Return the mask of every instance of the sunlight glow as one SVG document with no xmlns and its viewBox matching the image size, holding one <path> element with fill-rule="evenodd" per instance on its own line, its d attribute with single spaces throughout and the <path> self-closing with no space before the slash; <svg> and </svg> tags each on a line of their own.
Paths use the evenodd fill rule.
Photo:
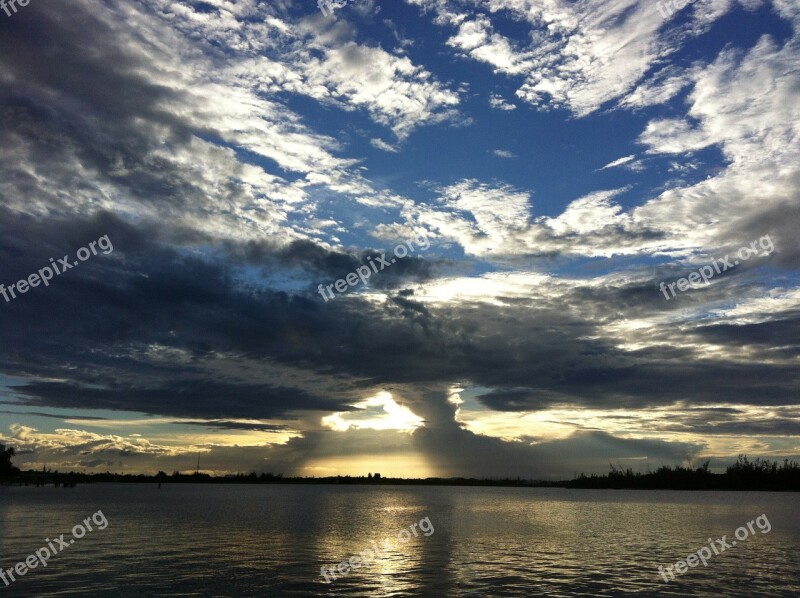
<svg viewBox="0 0 800 598">
<path fill-rule="evenodd" d="M 399 404 L 394 400 L 391 393 L 383 391 L 373 396 L 352 406 L 361 412 L 337 412 L 322 418 L 322 425 L 336 431 L 346 431 L 351 428 L 356 429 L 391 430 L 410 432 L 423 425 L 424 420 L 412 412 L 409 408 Z"/>
</svg>

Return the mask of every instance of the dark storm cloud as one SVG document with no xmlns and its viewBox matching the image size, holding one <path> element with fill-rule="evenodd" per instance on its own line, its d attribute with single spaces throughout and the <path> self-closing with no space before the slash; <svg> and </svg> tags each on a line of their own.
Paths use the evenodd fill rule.
<svg viewBox="0 0 800 598">
<path fill-rule="evenodd" d="M 310 240 L 296 240 L 285 246 L 279 246 L 264 241 L 260 242 L 250 241 L 241 246 L 226 242 L 226 249 L 233 259 L 241 259 L 253 264 L 263 266 L 268 272 L 292 267 L 304 269 L 312 278 L 311 288 L 316 292 L 316 285 L 321 283 L 326 285 L 343 278 L 361 266 L 369 266 L 371 260 L 375 260 L 385 253 L 372 249 L 354 252 L 330 250 Z M 435 277 L 436 262 L 413 256 L 397 258 L 394 264 L 375 273 L 372 269 L 369 284 L 372 288 L 383 289 L 391 289 L 410 282 L 422 282 L 430 280 Z M 388 261 L 393 258 L 388 250 L 385 254 Z"/>
<path fill-rule="evenodd" d="M 305 391 L 244 379 L 210 380 L 196 361 L 221 353 L 263 359 L 320 373 L 342 372 L 363 380 L 362 387 L 396 383 L 437 383 L 465 381 L 496 389 L 480 399 L 492 409 L 515 411 L 539 409 L 559 403 L 593 406 L 640 407 L 690 399 L 700 402 L 718 401 L 721 393 L 727 401 L 778 405 L 790 398 L 799 378 L 795 368 L 778 364 L 728 363 L 723 359 L 696 361 L 689 347 L 669 345 L 625 353 L 598 335 L 598 322 L 559 310 L 558 305 L 580 304 L 585 313 L 607 314 L 618 289 L 612 289 L 607 297 L 582 291 L 534 302 L 536 310 L 524 305 L 465 304 L 433 307 L 411 299 L 412 295 L 396 295 L 379 306 L 352 296 L 346 301 L 324 303 L 317 297 L 254 289 L 235 274 L 242 264 L 192 256 L 160 243 L 145 243 L 146 233 L 105 214 L 88 221 L 65 219 L 34 222 L 9 213 L 0 228 L 4 234 L 2 279 L 8 283 L 37 270 L 50 256 L 70 252 L 107 232 L 116 249 L 110 255 L 99 255 L 57 278 L 46 288 L 39 287 L 1 307 L 4 371 L 7 375 L 62 378 L 68 382 L 49 384 L 32 382 L 17 388 L 32 405 L 125 409 L 178 416 L 217 418 L 263 418 L 298 410 L 346 410 L 347 396 L 321 397 Z M 187 359 L 146 360 L 141 355 L 153 346 L 183 350 Z M 742 337 L 718 333 L 715 342 L 737 346 Z M 664 330 L 664 335 L 693 333 Z"/>
<path fill-rule="evenodd" d="M 396 259 L 395 263 L 375 274 L 370 278 L 369 283 L 373 288 L 382 289 L 391 289 L 408 281 L 423 282 L 434 279 L 434 266 L 436 262 L 419 257 L 412 256 L 401 258 L 393 258 L 392 253 L 388 251 L 384 253 L 373 250 L 361 252 L 361 265 L 368 266 L 371 259 L 377 263 L 381 256 L 390 261 Z"/>
<path fill-rule="evenodd" d="M 113 162 L 120 159 L 127 167 L 126 188 L 142 202 L 160 201 L 167 197 L 174 201 L 191 196 L 192 182 L 177 175 L 165 162 L 160 164 L 143 162 L 148 150 L 160 144 L 145 123 L 164 127 L 169 142 L 181 145 L 188 143 L 192 130 L 187 123 L 158 107 L 161 102 L 182 102 L 182 94 L 171 87 L 153 84 L 145 75 L 154 66 L 124 46 L 108 25 L 78 4 L 71 6 L 68 18 L 47 3 L 32 4 L 13 19 L 0 19 L 0 68 L 16 82 L 13 87 L 0 86 L 0 99 L 5 108 L 0 114 L 4 145 L 14 147 L 13 133 L 24 138 L 33 152 L 30 158 L 38 164 L 54 164 L 51 174 L 74 182 L 74 173 L 63 172 L 63 158 L 74 152 L 83 164 L 115 180 Z M 23 189 L 33 190 L 34 181 L 26 181 L 25 170 L 19 167 L 16 171 Z"/>
<path fill-rule="evenodd" d="M 539 387 L 526 390 L 500 391 L 479 397 L 484 404 L 494 409 L 506 411 L 527 411 L 546 408 L 565 403 L 601 408 L 634 408 L 668 404 L 687 399 L 697 403 L 716 403 L 723 397 L 726 402 L 739 402 L 758 405 L 782 405 L 790 398 L 799 381 L 797 372 L 790 366 L 766 366 L 758 363 L 739 365 L 729 364 L 719 360 L 702 363 L 660 363 L 656 361 L 657 355 L 652 351 L 635 366 L 636 356 L 630 358 L 632 365 L 624 367 L 590 368 L 582 366 L 564 372 L 549 374 L 542 368 L 536 368 Z"/>
<path fill-rule="evenodd" d="M 165 98 L 178 99 L 170 87 L 154 86 L 136 72 L 149 66 L 143 57 L 137 58 L 122 45 L 114 43 L 114 33 L 106 23 L 78 4 L 67 19 L 47 3 L 33 4 L 10 22 L 6 19 L 0 20 L 0 45 L 3 67 L 18 77 L 19 82 L 34 87 L 38 85 L 63 91 L 65 97 L 60 98 L 64 104 L 76 101 L 105 121 L 121 118 L 128 119 L 135 113 L 147 112 L 151 115 L 160 114 L 153 107 L 157 101 Z M 98 48 L 104 49 L 102 54 L 95 53 Z"/>
<path fill-rule="evenodd" d="M 340 252 L 327 250 L 308 240 L 299 240 L 293 242 L 273 256 L 281 265 L 305 267 L 316 274 L 331 276 L 344 275 L 349 272 L 354 271 L 360 264 L 356 256 Z"/>
<path fill-rule="evenodd" d="M 87 416 L 71 415 L 58 415 L 41 412 L 17 412 L 4 410 L 0 410 L 0 413 L 5 414 L 19 416 L 28 416 L 49 418 L 63 420 L 76 420 L 89 422 L 106 420 L 108 418 Z"/>
<path fill-rule="evenodd" d="M 422 303 L 408 298 L 410 295 L 402 293 L 398 293 L 398 295 L 390 298 L 392 302 L 403 309 L 403 315 L 406 317 L 414 317 L 421 316 L 426 319 L 430 317 L 430 312 Z"/>
<path fill-rule="evenodd" d="M 21 404 L 123 410 L 133 409 L 147 413 L 158 413 L 166 415 L 185 415 L 188 411 L 195 415 L 210 418 L 233 417 L 253 417 L 268 418 L 278 416 L 292 410 L 330 409 L 331 402 L 310 396 L 298 389 L 273 387 L 262 385 L 243 385 L 218 383 L 208 380 L 189 380 L 185 381 L 165 381 L 163 385 L 156 388 L 134 386 L 99 389 L 63 383 L 34 383 L 12 388 L 28 398 Z M 219 427 L 237 427 L 223 423 L 215 424 Z"/>
<path fill-rule="evenodd" d="M 715 407 L 711 408 L 695 408 L 676 410 L 665 420 L 660 420 L 649 426 L 645 423 L 645 427 L 662 432 L 690 432 L 702 435 L 771 436 L 800 436 L 800 414 L 795 407 L 771 407 L 766 413 L 762 411 L 753 413 L 746 409 L 736 409 Z"/>
<path fill-rule="evenodd" d="M 521 476 L 529 478 L 562 479 L 571 477 L 576 473 L 607 473 L 609 462 L 632 459 L 673 465 L 682 463 L 686 457 L 697 454 L 704 446 L 700 443 L 618 438 L 605 432 L 595 431 L 579 431 L 564 439 L 551 440 L 532 445 L 524 442 L 505 442 L 500 439 L 477 435 L 465 430 L 451 428 L 445 431 L 420 429 L 415 432 L 414 440 L 424 451 L 433 466 L 445 476 L 459 476 L 470 475 L 501 478 Z"/>
<path fill-rule="evenodd" d="M 698 330 L 697 334 L 713 342 L 722 344 L 735 343 L 742 345 L 758 345 L 768 349 L 775 354 L 790 358 L 800 356 L 800 312 L 790 313 L 786 312 L 781 315 L 780 319 L 759 323 L 711 324 L 703 327 Z"/>
<path fill-rule="evenodd" d="M 26 277 L 48 263 L 48 256 L 74 255 L 76 249 L 106 233 L 114 245 L 114 253 L 100 254 L 53 279 L 48 287 L 39 286 L 1 306 L 3 371 L 8 374 L 31 377 L 50 377 L 57 369 L 67 382 L 24 385 L 16 389 L 33 405 L 93 407 L 208 417 L 266 417 L 292 409 L 349 409 L 339 400 L 324 400 L 299 389 L 278 387 L 241 380 L 209 380 L 191 360 L 218 351 L 230 351 L 242 356 L 265 357 L 301 361 L 312 358 L 320 321 L 318 304 L 301 297 L 267 291 L 255 293 L 231 280 L 224 265 L 185 256 L 165 245 L 143 243 L 145 235 L 105 214 L 90 221 L 61 220 L 33 221 L 9 213 L 0 225 L 3 240 L 0 279 L 7 284 Z M 146 361 L 139 354 L 153 344 L 185 351 L 193 358 L 179 363 Z"/>
<path fill-rule="evenodd" d="M 791 420 L 780 419 L 756 421 L 734 421 L 707 423 L 698 421 L 687 427 L 691 432 L 699 434 L 716 435 L 757 436 L 800 436 L 800 421 L 796 418 Z"/>
<path fill-rule="evenodd" d="M 543 392 L 532 389 L 509 389 L 507 390 L 499 390 L 477 396 L 476 398 L 483 404 L 491 409 L 498 411 L 519 411 L 542 410 L 548 409 L 559 402 L 559 395 L 553 393 Z"/>
<path fill-rule="evenodd" d="M 252 423 L 235 421 L 221 420 L 199 421 L 182 421 L 172 422 L 176 424 L 201 426 L 209 428 L 267 432 L 278 432 L 287 430 L 289 426 L 279 424 Z"/>
</svg>

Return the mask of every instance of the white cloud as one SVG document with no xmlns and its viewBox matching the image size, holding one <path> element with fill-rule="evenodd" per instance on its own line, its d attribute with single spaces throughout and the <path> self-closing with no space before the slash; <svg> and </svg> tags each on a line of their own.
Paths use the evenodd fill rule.
<svg viewBox="0 0 800 598">
<path fill-rule="evenodd" d="M 598 170 L 604 170 L 621 166 L 628 164 L 635 160 L 635 154 L 620 158 L 611 162 L 607 164 Z"/>
<path fill-rule="evenodd" d="M 414 206 L 412 217 L 427 226 L 438 230 L 443 237 L 457 241 L 468 254 L 480 255 L 504 252 L 507 243 L 524 230 L 530 217 L 530 194 L 505 185 L 495 186 L 480 183 L 474 180 L 465 180 L 439 190 L 441 207 Z"/>
<path fill-rule="evenodd" d="M 598 231 L 610 226 L 623 225 L 627 219 L 625 215 L 621 214 L 623 208 L 610 202 L 614 196 L 618 194 L 620 190 L 596 192 L 572 202 L 559 217 L 553 219 L 547 218 L 542 221 L 559 235 L 574 233 L 585 234 Z"/>
<path fill-rule="evenodd" d="M 665 103 L 674 97 L 686 87 L 691 84 L 692 71 L 682 72 L 673 66 L 662 70 L 640 84 L 620 100 L 619 106 L 625 108 L 641 108 Z"/>
<path fill-rule="evenodd" d="M 765 36 L 749 51 L 726 50 L 711 64 L 695 73 L 687 117 L 655 120 L 648 124 L 640 139 L 650 153 L 680 156 L 710 146 L 719 147 L 728 163 L 727 167 L 716 175 L 685 189 L 670 189 L 634 212 L 633 216 L 638 221 L 682 237 L 693 246 L 743 242 L 743 226 L 751 229 L 746 235 L 778 234 L 787 250 L 793 234 L 788 231 L 793 226 L 791 218 L 774 218 L 769 215 L 798 197 L 796 180 L 800 173 L 800 88 L 796 66 L 800 53 L 800 37 L 797 33 L 780 48 L 771 37 Z M 673 170 L 691 168 L 694 162 L 690 160 L 684 167 L 673 161 Z"/>
<path fill-rule="evenodd" d="M 321 60 L 302 52 L 292 65 L 293 70 L 300 70 L 300 81 L 289 83 L 288 88 L 323 101 L 339 101 L 338 105 L 346 110 L 356 106 L 366 108 L 375 121 L 390 128 L 399 139 L 404 139 L 418 126 L 437 123 L 451 119 L 456 115 L 455 108 L 459 103 L 459 95 L 446 89 L 432 78 L 431 74 L 421 67 L 414 65 L 408 57 L 395 56 L 382 49 L 359 45 L 354 42 L 349 42 L 333 47 L 319 47 L 326 54 Z"/>
<path fill-rule="evenodd" d="M 374 138 L 370 140 L 370 144 L 374 147 L 385 152 L 396 153 L 399 151 L 397 147 L 390 144 L 378 138 Z"/>
<path fill-rule="evenodd" d="M 521 100 L 542 108 L 565 107 L 580 117 L 589 114 L 610 101 L 618 100 L 621 106 L 640 107 L 665 101 L 674 96 L 687 83 L 683 74 L 664 71 L 645 84 L 640 84 L 650 69 L 675 52 L 685 40 L 701 34 L 736 4 L 733 0 L 711 0 L 697 3 L 690 9 L 691 21 L 686 25 L 670 20 L 665 21 L 657 9 L 657 3 L 643 0 L 590 0 L 578 3 L 567 0 L 476 0 L 466 3 L 449 0 L 406 0 L 436 14 L 434 23 L 456 30 L 447 42 L 464 56 L 491 65 L 496 73 L 523 79 L 516 94 Z M 501 15 L 529 27 L 527 39 L 513 40 L 497 32 Z"/>
<path fill-rule="evenodd" d="M 522 74 L 530 70 L 533 65 L 533 52 L 522 52 L 507 38 L 493 31 L 490 19 L 484 15 L 480 15 L 473 20 L 466 20 L 459 25 L 458 32 L 448 40 L 448 44 L 476 60 L 491 64 L 497 72 L 514 75 Z"/>
<path fill-rule="evenodd" d="M 321 422 L 324 426 L 336 431 L 343 432 L 352 429 L 392 430 L 411 432 L 424 424 L 424 420 L 415 414 L 407 407 L 396 402 L 390 392 L 382 391 L 376 395 L 353 405 L 359 411 L 353 412 L 339 412 L 323 417 Z"/>
<path fill-rule="evenodd" d="M 506 111 L 511 111 L 516 110 L 517 106 L 507 101 L 502 97 L 498 94 L 491 94 L 489 101 L 491 108 Z"/>
</svg>

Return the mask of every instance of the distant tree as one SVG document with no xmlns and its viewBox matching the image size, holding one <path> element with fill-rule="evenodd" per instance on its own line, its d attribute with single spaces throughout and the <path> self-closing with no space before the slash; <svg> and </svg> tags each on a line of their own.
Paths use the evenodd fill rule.
<svg viewBox="0 0 800 598">
<path fill-rule="evenodd" d="M 14 447 L 9 447 L 0 453 L 0 478 L 8 478 L 13 477 L 19 473 L 19 469 L 14 466 L 11 462 L 12 456 L 13 458 L 16 454 Z"/>
</svg>

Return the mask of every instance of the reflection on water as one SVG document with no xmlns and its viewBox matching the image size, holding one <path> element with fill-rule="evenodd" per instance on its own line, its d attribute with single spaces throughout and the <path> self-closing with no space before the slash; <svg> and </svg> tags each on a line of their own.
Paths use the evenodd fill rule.
<svg viewBox="0 0 800 598">
<path fill-rule="evenodd" d="M 108 529 L 91 533 L 51 559 L 47 568 L 39 567 L 0 592 L 10 596 L 481 596 L 607 596 L 627 594 L 649 596 L 800 596 L 800 516 L 797 510 L 797 494 L 484 488 L 332 486 L 264 486 L 156 485 L 85 485 L 71 490 L 48 488 L 0 488 L 0 566 L 7 570 L 43 545 L 45 539 L 67 532 L 100 508 L 109 520 Z M 709 538 L 732 537 L 735 529 L 765 512 L 773 526 L 770 534 L 759 534 L 666 584 L 658 575 L 658 566 L 672 564 L 707 544 Z M 320 575 L 323 564 L 333 566 L 369 548 L 374 540 L 384 553 L 368 567 L 359 568 L 329 584 Z M 401 541 L 397 534 L 428 516 L 436 532 Z"/>
</svg>

